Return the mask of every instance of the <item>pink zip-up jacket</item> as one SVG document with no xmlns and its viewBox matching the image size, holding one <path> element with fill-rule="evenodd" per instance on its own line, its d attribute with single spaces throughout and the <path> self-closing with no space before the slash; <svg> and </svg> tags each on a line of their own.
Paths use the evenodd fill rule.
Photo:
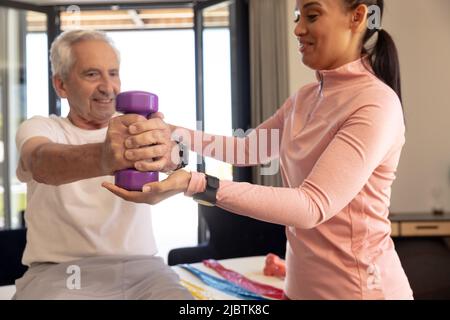
<svg viewBox="0 0 450 320">
<path fill-rule="evenodd" d="M 285 293 L 291 299 L 412 299 L 412 291 L 390 236 L 391 228 L 388 220 L 391 190 L 405 138 L 405 128 L 401 103 L 396 93 L 373 74 L 362 58 L 336 69 L 316 72 L 319 82 L 304 86 L 296 94 L 289 98 L 279 110 L 252 133 L 256 135 L 263 129 L 279 130 L 280 149 L 270 147 L 268 157 L 257 156 L 259 149 L 250 147 L 249 138 L 238 138 L 204 135 L 202 145 L 191 143 L 192 149 L 206 156 L 213 156 L 237 165 L 237 155 L 229 159 L 207 146 L 222 139 L 224 150 L 238 139 L 245 139 L 245 164 L 250 166 L 279 156 L 281 173 L 284 187 L 278 188 L 226 181 L 221 181 L 217 196 L 217 206 L 235 213 L 286 226 L 287 244 Z M 186 195 L 204 191 L 205 181 L 203 174 L 193 173 Z M 191 131 L 191 138 L 202 133 Z"/>
</svg>

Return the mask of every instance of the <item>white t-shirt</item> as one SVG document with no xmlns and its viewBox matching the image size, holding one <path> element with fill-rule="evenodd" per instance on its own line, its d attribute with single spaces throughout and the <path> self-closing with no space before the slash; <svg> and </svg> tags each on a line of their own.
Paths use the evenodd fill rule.
<svg viewBox="0 0 450 320">
<path fill-rule="evenodd" d="M 52 262 L 59 263 L 92 256 L 121 255 L 152 255 L 156 253 L 156 246 L 153 233 L 150 206 L 145 204 L 137 204 L 123 200 L 100 186 L 103 181 L 114 182 L 114 178 L 109 176 L 87 179 L 58 186 L 53 186 L 39 183 L 32 179 L 31 174 L 18 167 L 17 175 L 20 180 L 27 183 L 27 207 L 25 217 L 27 225 L 27 243 L 22 262 L 26 265 L 36 262 Z M 37 116 L 25 121 L 18 130 L 16 137 L 16 143 L 20 154 L 24 144 L 28 139 L 39 136 L 45 137 L 58 144 L 78 145 L 104 142 L 107 128 L 95 130 L 84 130 L 73 125 L 67 118 L 63 118 L 52 115 L 48 118 Z"/>
</svg>

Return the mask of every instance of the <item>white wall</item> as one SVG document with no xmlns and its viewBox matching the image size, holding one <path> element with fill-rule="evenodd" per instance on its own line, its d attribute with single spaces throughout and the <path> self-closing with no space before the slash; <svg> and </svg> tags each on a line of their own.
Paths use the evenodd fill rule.
<svg viewBox="0 0 450 320">
<path fill-rule="evenodd" d="M 430 212 L 433 201 L 432 191 L 434 187 L 441 190 L 441 198 L 446 211 L 450 211 L 450 43 L 450 0 L 386 0 L 386 6 L 383 27 L 394 37 L 399 51 L 402 73 L 403 96 L 407 125 L 406 144 L 404 148 L 396 180 L 393 186 L 391 212 L 411 213 Z M 286 0 L 288 4 L 288 15 L 287 28 L 289 36 L 289 69 L 290 89 L 293 93 L 298 87 L 314 80 L 314 74 L 301 64 L 297 51 L 296 39 L 293 35 L 292 11 L 295 6 L 295 0 Z"/>
</svg>

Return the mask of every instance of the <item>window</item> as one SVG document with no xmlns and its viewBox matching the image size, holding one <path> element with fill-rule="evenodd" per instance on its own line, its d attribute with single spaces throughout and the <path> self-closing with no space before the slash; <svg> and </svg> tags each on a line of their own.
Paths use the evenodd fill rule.
<svg viewBox="0 0 450 320">
<path fill-rule="evenodd" d="M 1 128 L 0 141 L 0 162 L 1 166 L 0 179 L 0 228 L 17 228 L 22 224 L 21 213 L 26 207 L 26 186 L 17 179 L 15 172 L 18 160 L 18 156 L 15 144 L 15 134 L 19 125 L 27 118 L 34 115 L 48 115 L 48 85 L 46 80 L 48 72 L 47 59 L 47 37 L 44 29 L 39 32 L 35 32 L 29 19 L 30 16 L 36 17 L 45 23 L 47 16 L 43 13 L 0 7 L 0 60 L 5 62 L 2 73 L 0 73 L 0 107 L 1 113 L 0 124 Z"/>
<path fill-rule="evenodd" d="M 214 19 L 216 17 L 229 16 L 229 4 L 225 3 L 204 9 L 202 13 L 203 17 L 203 67 L 204 101 L 204 124 L 205 132 L 227 136 L 232 136 L 231 89 L 231 68 L 230 45 L 230 33 L 228 20 L 225 21 Z M 227 180 L 233 180 L 233 176 L 232 165 L 210 158 L 205 158 L 205 172 L 211 175 Z"/>
<path fill-rule="evenodd" d="M 182 8 L 180 9 L 155 9 L 104 11 L 82 11 L 76 15 L 80 25 L 101 27 L 110 36 L 121 53 L 121 71 L 122 91 L 141 90 L 153 92 L 159 96 L 160 109 L 165 115 L 165 120 L 170 123 L 196 129 L 195 64 L 195 46 L 193 24 L 193 8 Z M 222 110 L 215 114 L 209 113 L 211 119 L 210 124 L 215 133 L 231 134 L 231 117 L 229 104 L 231 103 L 230 88 L 224 88 L 223 77 L 229 78 L 229 46 L 230 38 L 228 30 L 219 28 L 228 22 L 228 12 L 222 10 L 209 15 L 204 19 L 217 28 L 208 33 L 208 43 L 204 45 L 208 56 L 209 75 L 212 82 L 208 85 L 209 101 L 217 92 L 216 100 L 225 102 L 224 106 L 212 102 Z M 153 227 L 160 254 L 165 259 L 171 248 L 194 246 L 198 244 L 198 207 L 196 203 L 182 195 L 177 196 L 152 207 Z M 71 28 L 74 16 L 63 13 L 62 18 L 62 29 Z M 196 155 L 191 153 L 189 169 L 196 170 Z M 61 115 L 66 116 L 69 109 L 67 101 L 63 100 Z M 232 178 L 231 166 L 227 166 L 228 174 L 221 177 Z M 224 64 L 224 68 L 217 68 L 217 62 Z M 229 127 L 217 132 L 224 125 Z M 215 166 L 224 172 L 220 164 Z M 226 116 L 228 120 L 224 121 L 222 115 Z"/>
<path fill-rule="evenodd" d="M 159 110 L 164 113 L 166 122 L 194 129 L 196 121 L 195 108 L 195 70 L 194 47 L 194 33 L 192 29 L 180 30 L 172 30 L 136 31 L 109 31 L 108 34 L 114 41 L 121 54 L 121 69 L 122 91 L 141 90 L 153 92 L 159 96 Z M 197 245 L 197 234 L 198 208 L 196 203 L 183 195 L 179 195 L 152 207 L 153 228 L 159 251 L 159 255 L 166 259 L 170 249 L 180 247 Z M 192 152 L 190 156 L 189 170 L 195 170 L 195 156 Z M 165 175 L 161 175 L 160 179 L 164 179 Z"/>
<path fill-rule="evenodd" d="M 122 90 L 140 90 L 151 91 L 159 96 L 160 108 L 168 122 L 196 129 L 196 65 L 194 21 L 194 9 L 189 6 L 173 8 L 152 8 L 144 4 L 143 8 L 121 9 L 118 5 L 106 10 L 95 9 L 83 10 L 76 6 L 60 7 L 60 23 L 50 30 L 51 37 L 58 32 L 59 26 L 63 31 L 72 28 L 94 28 L 106 31 L 121 52 L 121 68 Z M 6 186 L 4 195 L 0 200 L 0 227 L 17 227 L 20 223 L 20 211 L 26 207 L 26 187 L 15 178 L 17 159 L 14 138 L 18 126 L 22 121 L 35 115 L 47 115 L 51 109 L 65 117 L 69 111 L 67 101 L 62 101 L 60 111 L 55 105 L 52 90 L 48 86 L 48 71 L 47 16 L 52 17 L 53 9 L 44 9 L 40 12 L 4 8 L 0 8 L 0 53 L 2 60 L 7 62 L 8 68 L 6 75 L 1 73 L 0 82 L 1 124 L 9 123 L 1 130 L 0 142 L 5 145 L 0 150 L 0 158 L 3 168 L 0 174 L 1 186 Z M 231 113 L 231 79 L 229 9 L 230 2 L 202 9 L 203 64 L 204 92 L 204 114 L 205 130 L 213 133 L 227 135 L 232 134 Z M 175 247 L 196 245 L 198 241 L 198 209 L 195 202 L 180 195 L 153 207 L 152 212 L 154 222 L 153 226 L 161 256 L 166 258 L 169 250 Z M 231 166 L 207 158 L 205 164 L 207 172 L 226 179 L 233 179 Z M 192 152 L 190 162 L 190 169 L 195 170 L 197 156 Z"/>
</svg>

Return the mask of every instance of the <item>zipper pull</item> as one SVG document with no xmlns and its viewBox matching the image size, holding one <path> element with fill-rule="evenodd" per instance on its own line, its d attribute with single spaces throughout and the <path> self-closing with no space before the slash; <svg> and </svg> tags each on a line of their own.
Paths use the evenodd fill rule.
<svg viewBox="0 0 450 320">
<path fill-rule="evenodd" d="M 324 79 L 322 73 L 319 72 L 320 80 L 319 96 L 322 97 L 323 97 L 323 91 L 324 83 Z"/>
</svg>

